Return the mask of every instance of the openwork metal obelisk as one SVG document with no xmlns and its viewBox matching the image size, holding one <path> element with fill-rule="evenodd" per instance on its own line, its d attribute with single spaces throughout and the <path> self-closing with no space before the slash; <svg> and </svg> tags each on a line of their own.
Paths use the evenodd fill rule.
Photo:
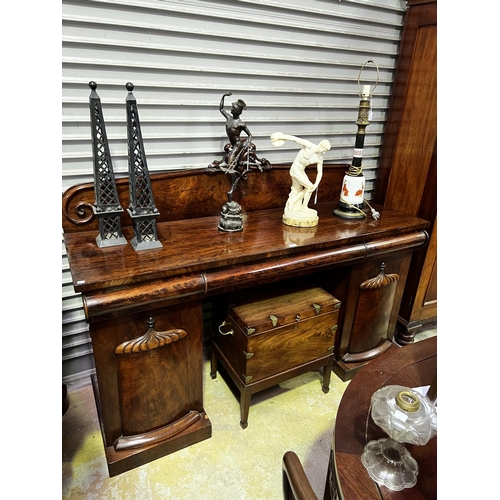
<svg viewBox="0 0 500 500">
<path fill-rule="evenodd" d="M 158 239 L 156 222 L 159 212 L 155 206 L 143 142 L 136 99 L 133 94 L 134 85 L 130 82 L 125 85 L 128 92 L 126 100 L 127 122 L 128 150 L 129 182 L 129 188 L 130 202 L 128 210 L 133 222 L 134 236 L 131 242 L 133 248 L 137 251 L 162 247 L 161 243 Z"/>
<path fill-rule="evenodd" d="M 94 182 L 95 202 L 92 208 L 97 218 L 99 226 L 99 234 L 96 239 L 99 248 L 128 244 L 122 233 L 120 217 L 124 210 L 120 205 L 116 185 L 108 143 L 100 98 L 96 91 L 97 83 L 92 80 L 89 84 L 91 91 L 89 99 L 94 170 Z"/>
</svg>

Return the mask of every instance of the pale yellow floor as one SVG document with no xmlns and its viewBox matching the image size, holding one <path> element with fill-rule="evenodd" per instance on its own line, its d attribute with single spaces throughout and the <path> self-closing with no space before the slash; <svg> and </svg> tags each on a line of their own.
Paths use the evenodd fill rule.
<svg viewBox="0 0 500 500">
<path fill-rule="evenodd" d="M 308 373 L 252 396 L 247 430 L 239 426 L 239 401 L 220 375 L 213 381 L 209 374 L 209 362 L 205 361 L 204 407 L 212 423 L 212 438 L 112 478 L 108 476 L 103 446 L 91 386 L 87 384 L 69 391 L 70 406 L 62 421 L 62 499 L 131 500 L 154 499 L 189 500 L 267 500 L 282 499 L 282 456 L 288 450 L 294 450 L 301 460 L 313 488 L 320 499 L 323 495 L 335 417 L 342 395 L 349 382 L 343 382 L 333 374 L 329 394 L 324 394 L 321 389 L 321 374 L 317 371 Z M 436 334 L 435 328 L 418 335 L 417 340 Z"/>
</svg>

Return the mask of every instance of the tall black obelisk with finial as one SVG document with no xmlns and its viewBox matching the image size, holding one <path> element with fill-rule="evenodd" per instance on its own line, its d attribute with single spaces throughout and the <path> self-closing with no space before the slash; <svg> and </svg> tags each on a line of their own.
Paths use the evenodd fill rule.
<svg viewBox="0 0 500 500">
<path fill-rule="evenodd" d="M 128 244 L 122 233 L 120 216 L 124 212 L 119 201 L 109 148 L 100 98 L 96 91 L 97 83 L 92 80 L 89 84 L 91 92 L 89 97 L 94 174 L 94 182 L 95 202 L 92 209 L 98 220 L 99 228 L 99 234 L 96 239 L 97 244 L 100 248 Z"/>
<path fill-rule="evenodd" d="M 137 251 L 162 247 L 161 243 L 158 239 L 156 221 L 159 213 L 155 205 L 151 185 L 144 148 L 136 100 L 133 94 L 134 85 L 129 82 L 125 85 L 128 92 L 126 100 L 127 122 L 128 150 L 129 186 L 130 204 L 128 210 L 133 222 L 134 236 L 131 242 L 133 248 Z"/>
</svg>

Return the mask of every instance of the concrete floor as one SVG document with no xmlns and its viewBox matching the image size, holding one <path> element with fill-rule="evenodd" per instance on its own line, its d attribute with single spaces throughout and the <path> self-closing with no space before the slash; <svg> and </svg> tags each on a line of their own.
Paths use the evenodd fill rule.
<svg viewBox="0 0 500 500">
<path fill-rule="evenodd" d="M 297 453 L 313 488 L 319 499 L 323 498 L 330 448 L 337 409 L 348 382 L 343 382 L 333 374 L 328 395 L 322 392 L 320 371 L 310 372 L 252 396 L 247 430 L 239 426 L 239 402 L 224 379 L 220 375 L 213 381 L 209 373 L 210 368 L 208 359 L 204 367 L 204 407 L 212 423 L 212 438 L 117 476 L 109 478 L 93 394 L 90 382 L 69 390 L 70 406 L 62 421 L 62 499 L 133 500 L 137 499 L 206 500 L 267 500 L 282 499 L 282 458 L 285 451 L 292 450 Z M 432 324 L 416 336 L 417 341 L 437 334 L 436 325 Z"/>
</svg>

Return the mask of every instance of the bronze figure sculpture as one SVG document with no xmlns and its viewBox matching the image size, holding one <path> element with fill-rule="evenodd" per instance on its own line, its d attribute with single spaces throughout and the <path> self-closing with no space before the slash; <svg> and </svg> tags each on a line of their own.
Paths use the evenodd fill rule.
<svg viewBox="0 0 500 500">
<path fill-rule="evenodd" d="M 238 231 L 242 229 L 241 208 L 238 203 L 233 200 L 233 193 L 238 183 L 242 178 L 246 179 L 249 171 L 256 170 L 263 172 L 272 168 L 270 162 L 264 158 L 257 158 L 255 145 L 252 141 L 252 135 L 247 125 L 241 118 L 241 114 L 246 107 L 246 103 L 240 99 L 233 102 L 230 113 L 224 109 L 224 103 L 225 97 L 232 96 L 232 92 L 229 91 L 222 95 L 219 106 L 219 110 L 226 120 L 225 129 L 229 142 L 224 147 L 224 154 L 222 160 L 214 160 L 207 168 L 207 173 L 223 172 L 231 175 L 231 187 L 228 193 L 228 203 L 223 207 L 219 229 L 226 231 Z M 242 132 L 246 134 L 246 138 L 242 138 Z M 228 214 L 231 214 L 231 220 L 228 219 Z"/>
</svg>

